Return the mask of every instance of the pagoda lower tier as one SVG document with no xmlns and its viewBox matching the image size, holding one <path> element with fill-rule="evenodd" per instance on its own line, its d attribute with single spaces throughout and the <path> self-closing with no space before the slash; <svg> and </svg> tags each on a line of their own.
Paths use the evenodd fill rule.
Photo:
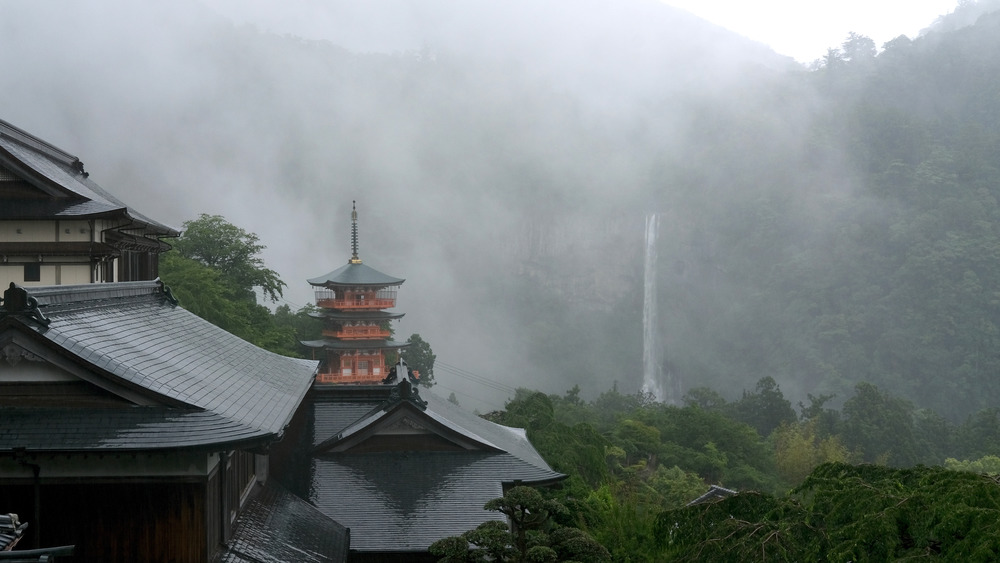
<svg viewBox="0 0 1000 563">
<path fill-rule="evenodd" d="M 317 384 L 381 384 L 389 372 L 385 363 L 385 351 L 406 348 L 410 343 L 385 340 L 358 340 L 322 339 L 311 341 L 303 341 L 302 344 L 313 351 L 313 359 L 321 360 L 320 371 L 315 379 Z"/>
</svg>

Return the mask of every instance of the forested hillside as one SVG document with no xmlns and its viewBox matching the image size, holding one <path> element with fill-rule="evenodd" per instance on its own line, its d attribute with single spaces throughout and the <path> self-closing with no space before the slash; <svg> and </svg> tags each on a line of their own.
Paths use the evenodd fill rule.
<svg viewBox="0 0 1000 563">
<path fill-rule="evenodd" d="M 795 164 L 806 166 L 812 159 L 838 160 L 836 173 L 815 168 L 809 173 L 784 178 L 791 167 L 762 157 L 756 178 L 744 173 L 732 181 L 745 184 L 736 201 L 716 202 L 719 216 L 679 242 L 667 265 L 676 282 L 664 282 L 662 291 L 673 308 L 662 329 L 674 344 L 672 358 L 685 380 L 719 388 L 744 387 L 746 373 L 773 377 L 793 392 L 832 393 L 844 400 L 858 381 L 872 382 L 954 419 L 996 403 L 998 395 L 1000 260 L 998 203 L 1000 139 L 1000 13 L 982 16 L 975 25 L 914 40 L 896 39 L 876 56 L 875 46 L 862 37 L 850 38 L 839 53 L 831 53 L 821 68 L 798 77 L 822 98 Z"/>
<path fill-rule="evenodd" d="M 287 284 L 284 297 L 294 312 L 313 299 L 304 281 L 347 260 L 349 202 L 359 200 L 362 258 L 381 270 L 407 279 L 398 304 L 406 314 L 398 333 L 421 333 L 442 360 L 513 388 L 527 383 L 553 394 L 579 384 L 583 398 L 594 398 L 614 382 L 633 393 L 642 381 L 643 224 L 648 213 L 660 213 L 658 298 L 665 369 L 680 380 L 683 392 L 706 386 L 733 400 L 768 376 L 795 402 L 829 394 L 831 407 L 841 408 L 863 381 L 957 423 L 1000 399 L 997 239 L 1000 31 L 996 2 L 968 2 L 917 38 L 898 38 L 883 47 L 853 35 L 809 69 L 652 0 L 489 4 L 446 1 L 408 4 L 428 27 L 419 49 L 391 52 L 350 51 L 333 40 L 282 36 L 231 23 L 193 0 L 154 7 L 116 0 L 61 6 L 0 0 L 6 17 L 0 19 L 1 107 L 7 120 L 81 157 L 94 179 L 140 210 L 175 226 L 204 214 L 219 215 L 260 236 L 266 264 Z M 439 385 L 457 390 L 464 403 L 482 410 L 499 409 L 505 399 L 439 373 Z M 358 33 L 385 33 L 375 17 L 358 17 Z"/>
<path fill-rule="evenodd" d="M 490 420 L 527 429 L 529 437 L 552 468 L 569 476 L 561 486 L 544 492 L 547 497 L 561 502 L 568 510 L 556 517 L 557 525 L 581 528 L 604 546 L 614 561 L 794 561 L 857 560 L 862 553 L 880 560 L 917 556 L 947 560 L 994 560 L 1000 547 L 992 532 L 1000 520 L 997 479 L 1000 468 L 1000 410 L 984 409 L 958 425 L 868 383 L 858 384 L 840 410 L 828 407 L 828 397 L 814 397 L 794 408 L 773 379 L 764 378 L 733 402 L 706 388 L 692 389 L 681 406 L 664 405 L 643 394 L 623 394 L 612 387 L 590 402 L 580 398 L 578 387 L 556 396 L 520 389 L 504 410 L 486 414 Z M 712 486 L 721 485 L 732 498 L 689 506 Z"/>
</svg>

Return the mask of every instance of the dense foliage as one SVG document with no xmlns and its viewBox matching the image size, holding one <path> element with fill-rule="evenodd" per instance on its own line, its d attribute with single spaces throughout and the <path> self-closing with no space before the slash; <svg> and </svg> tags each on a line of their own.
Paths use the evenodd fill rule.
<svg viewBox="0 0 1000 563">
<path fill-rule="evenodd" d="M 895 561 L 909 559 L 959 561 L 993 561 L 1000 557 L 1000 538 L 993 532 L 1000 523 L 1000 485 L 995 478 L 973 473 L 951 471 L 941 468 L 917 467 L 909 469 L 892 469 L 871 465 L 854 466 L 836 463 L 820 466 L 789 495 L 781 498 L 759 493 L 743 493 L 721 501 L 664 512 L 657 517 L 656 531 L 664 560 L 693 562 L 736 561 L 746 562 L 839 561 Z"/>
<path fill-rule="evenodd" d="M 529 561 L 539 563 L 573 562 L 580 563 L 603 563 L 611 561 L 607 550 L 587 534 L 577 528 L 557 525 L 552 517 L 567 510 L 560 503 L 546 498 L 536 489 L 524 486 L 515 486 L 506 491 L 502 497 L 487 502 L 484 508 L 505 515 L 506 521 L 490 520 L 459 536 L 446 538 L 435 542 L 428 548 L 431 553 L 440 557 L 440 563 L 525 563 Z"/>
<path fill-rule="evenodd" d="M 745 150 L 728 165 L 736 195 L 705 183 L 704 172 L 689 168 L 691 190 L 698 184 L 710 213 L 691 218 L 669 215 L 669 221 L 694 223 L 690 229 L 673 229 L 660 252 L 663 281 L 660 302 L 669 308 L 662 328 L 675 374 L 688 384 L 697 381 L 717 389 L 741 389 L 747 377 L 772 377 L 797 396 L 832 394 L 843 400 L 859 382 L 868 382 L 954 421 L 997 403 L 1000 393 L 995 375 L 1000 367 L 1000 172 L 1000 100 L 994 95 L 1000 85 L 1000 11 L 981 15 L 972 25 L 941 31 L 913 40 L 901 36 L 877 52 L 870 39 L 853 34 L 810 72 L 781 78 L 780 91 L 753 92 L 747 99 L 760 112 L 732 111 L 724 114 L 725 123 L 699 135 L 712 143 L 710 150 L 721 162 Z M 796 101 L 819 100 L 809 124 L 794 123 L 802 142 L 779 155 L 782 130 L 772 121 L 757 123 L 759 116 L 801 110 Z M 733 133 L 748 128 L 768 146 L 757 147 Z M 678 198 L 665 207 L 690 210 L 690 201 Z M 690 166 L 678 161 L 670 174 Z M 912 460 L 913 453 L 899 451 L 895 454 Z"/>
<path fill-rule="evenodd" d="M 258 291 L 272 301 L 279 299 L 285 284 L 274 270 L 266 267 L 259 253 L 264 249 L 256 235 L 230 223 L 220 216 L 201 214 L 198 219 L 185 221 L 183 234 L 174 243 L 174 248 L 160 257 L 160 277 L 186 309 L 233 334 L 270 351 L 290 356 L 302 356 L 298 341 L 317 338 L 321 328 L 319 322 L 308 314 L 314 307 L 307 307 L 293 313 L 287 305 L 281 305 L 274 312 L 258 302 Z"/>
<path fill-rule="evenodd" d="M 840 411 L 827 407 L 830 397 L 813 397 L 795 413 L 778 385 L 766 377 L 732 403 L 708 388 L 693 389 L 683 406 L 664 405 L 643 394 L 623 395 L 613 388 L 591 401 L 581 400 L 577 387 L 560 396 L 520 389 L 503 411 L 484 415 L 493 421 L 523 428 L 550 466 L 568 476 L 561 489 L 545 492 L 570 510 L 554 517 L 561 524 L 579 527 L 603 544 L 617 561 L 711 560 L 817 560 L 817 553 L 842 553 L 853 524 L 845 520 L 836 524 L 844 530 L 818 531 L 818 514 L 849 514 L 874 526 L 893 515 L 906 519 L 947 517 L 943 513 L 957 509 L 965 518 L 970 514 L 952 494 L 997 484 L 954 475 L 955 470 L 974 474 L 1000 471 L 997 409 L 982 410 L 958 425 L 867 383 L 859 383 Z M 741 492 L 719 508 L 683 507 L 707 491 L 712 484 Z M 884 548 L 899 554 L 931 547 L 926 541 L 946 528 L 936 527 L 920 540 L 900 539 L 900 546 Z M 917 509 L 885 515 L 884 505 L 906 499 Z M 979 535 L 955 550 L 989 548 Z M 885 496 L 858 494 L 861 487 L 885 487 Z M 902 480 L 920 491 L 899 491 L 892 480 Z M 905 469 L 916 463 L 935 465 L 937 469 Z M 666 521 L 678 522 L 688 519 L 669 533 Z M 822 492 L 843 486 L 843 493 Z M 725 514 L 739 514 L 733 522 Z"/>
</svg>

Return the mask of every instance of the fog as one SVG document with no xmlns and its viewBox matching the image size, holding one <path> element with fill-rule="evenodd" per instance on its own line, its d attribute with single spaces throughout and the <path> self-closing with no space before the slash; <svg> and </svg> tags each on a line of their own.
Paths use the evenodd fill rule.
<svg viewBox="0 0 1000 563">
<path fill-rule="evenodd" d="M 361 257 L 367 265 L 407 280 L 399 291 L 397 336 L 420 333 L 438 355 L 438 393 L 456 392 L 461 403 L 481 410 L 500 409 L 510 390 L 521 385 L 559 394 L 578 383 L 589 398 L 617 384 L 622 392 L 636 392 L 642 381 L 642 297 L 643 229 L 647 213 L 662 213 L 660 259 L 670 294 L 661 299 L 661 322 L 670 324 L 664 355 L 692 345 L 724 319 L 692 317 L 705 300 L 733 299 L 739 282 L 718 271 L 705 225 L 718 219 L 717 202 L 737 203 L 779 198 L 808 236 L 822 236 L 828 200 L 853 196 L 852 180 L 838 172 L 839 152 L 812 153 L 806 132 L 817 111 L 808 86 L 780 93 L 801 70 L 790 59 L 656 1 L 618 0 L 360 2 L 305 0 L 281 3 L 226 0 L 139 3 L 131 1 L 59 2 L 0 1 L 0 117 L 81 158 L 92 179 L 143 213 L 176 227 L 201 213 L 218 214 L 261 238 L 266 263 L 289 285 L 284 297 L 294 310 L 314 300 L 306 279 L 338 268 L 350 257 L 350 208 L 357 200 Z M 719 379 L 748 389 L 761 374 L 750 370 Z M 793 396 L 814 390 L 783 381 Z M 711 371 L 714 358 L 705 356 L 700 371 Z M 473 379 L 447 370 L 442 364 L 472 373 Z M 808 163 L 809 167 L 792 173 L 789 162 Z"/>
</svg>

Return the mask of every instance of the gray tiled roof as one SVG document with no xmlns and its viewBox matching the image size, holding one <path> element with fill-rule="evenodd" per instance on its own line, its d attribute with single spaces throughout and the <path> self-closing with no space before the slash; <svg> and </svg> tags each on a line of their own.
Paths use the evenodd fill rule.
<svg viewBox="0 0 1000 563">
<path fill-rule="evenodd" d="M 271 480 L 266 485 L 258 488 L 237 519 L 232 537 L 225 547 L 220 563 L 341 563 L 346 561 L 350 539 L 348 530 L 305 501 L 280 487 Z"/>
<path fill-rule="evenodd" d="M 532 466 L 509 454 L 465 451 L 461 452 L 390 452 L 355 454 L 331 454 L 314 459 L 310 501 L 322 512 L 351 530 L 351 548 L 360 551 L 424 551 L 436 540 L 465 532 L 488 520 L 502 520 L 503 514 L 483 510 L 485 502 L 503 495 L 503 484 L 520 480 L 526 482 L 544 482 L 559 479 L 559 474 Z"/>
<path fill-rule="evenodd" d="M 21 448 L 31 451 L 60 452 L 87 451 L 135 451 L 157 449 L 191 448 L 226 445 L 230 448 L 242 443 L 258 440 L 270 434 L 208 411 L 149 406 L 129 408 L 36 408 L 6 407 L 0 410 L 0 449 L 9 450 Z"/>
<path fill-rule="evenodd" d="M 436 540 L 464 532 L 486 521 L 503 519 L 501 514 L 483 510 L 486 501 L 502 496 L 504 484 L 518 482 L 541 484 L 558 481 L 566 476 L 551 470 L 527 439 L 523 430 L 505 427 L 483 419 L 423 389 L 422 397 L 428 404 L 425 410 L 412 409 L 410 416 L 425 416 L 437 424 L 486 446 L 483 450 L 352 452 L 318 454 L 313 459 L 309 499 L 324 513 L 351 529 L 351 549 L 366 552 L 397 552 L 424 551 Z M 393 385 L 316 389 L 313 403 L 313 445 L 320 445 L 346 431 L 359 432 L 366 426 L 379 424 L 383 408 L 394 404 L 386 402 Z"/>
<path fill-rule="evenodd" d="M 387 275 L 362 263 L 349 263 L 325 275 L 307 280 L 312 286 L 362 286 L 366 285 L 377 286 L 392 286 L 402 284 L 405 280 Z"/>
<path fill-rule="evenodd" d="M 208 411 L 219 422 L 215 432 L 232 432 L 244 436 L 281 434 L 312 384 L 318 362 L 286 357 L 263 350 L 168 302 L 159 281 L 34 288 L 29 291 L 51 323 L 46 327 L 28 324 L 44 340 L 78 358 L 96 378 L 137 390 L 157 404 Z M 188 424 L 193 420 L 184 416 L 177 423 Z"/>
<path fill-rule="evenodd" d="M 546 471 L 551 469 L 527 438 L 525 430 L 500 425 L 484 419 L 440 397 L 430 390 L 422 389 L 419 395 L 429 404 L 422 414 L 453 431 L 511 454 L 529 464 Z M 377 422 L 376 414 L 383 407 L 391 392 L 392 385 L 366 386 L 365 391 L 352 386 L 318 388 L 313 405 L 314 413 L 314 445 L 319 445 L 332 439 L 365 420 Z"/>
<path fill-rule="evenodd" d="M 14 219 L 83 218 L 121 213 L 139 223 L 151 234 L 171 236 L 177 236 L 177 230 L 152 220 L 119 200 L 91 180 L 83 170 L 83 165 L 78 158 L 47 143 L 0 119 L 0 163 L 12 169 L 24 169 L 33 182 L 40 182 L 47 191 L 58 194 L 46 203 L 9 201 L 2 209 L 2 218 Z"/>
</svg>

